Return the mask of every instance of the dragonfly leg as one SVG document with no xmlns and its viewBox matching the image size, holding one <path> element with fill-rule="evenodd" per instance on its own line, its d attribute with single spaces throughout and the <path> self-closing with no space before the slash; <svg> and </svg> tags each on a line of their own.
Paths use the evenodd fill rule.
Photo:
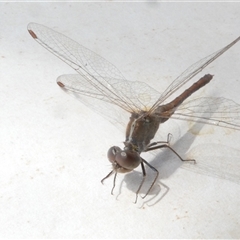
<svg viewBox="0 0 240 240">
<path fill-rule="evenodd" d="M 168 148 L 177 156 L 178 156 L 179 159 L 184 162 L 185 161 L 191 161 L 195 163 L 196 163 L 196 160 L 194 159 L 183 159 L 173 148 L 168 145 L 168 142 L 164 144 L 161 143 L 160 145 L 157 145 L 159 143 L 157 141 L 156 144 L 154 144 L 158 146 L 150 147 L 153 145 L 149 144 L 152 145 L 146 149 L 145 152 L 151 151 L 157 149 L 164 148 Z"/>
<path fill-rule="evenodd" d="M 112 190 L 111 191 L 112 196 L 113 194 L 113 189 L 114 191 L 116 181 L 117 171 L 116 171 L 114 175 L 113 184 Z"/>
<path fill-rule="evenodd" d="M 144 164 L 145 164 L 151 169 L 156 172 L 156 178 L 155 176 L 154 180 L 149 188 L 147 192 L 142 198 L 145 198 L 147 196 L 154 185 L 157 179 L 159 174 L 158 170 L 151 165 L 145 160 L 142 158 L 141 157 L 142 163 L 141 161 L 141 165 L 143 176 L 142 180 L 137 191 L 136 192 L 136 198 L 134 203 L 138 202 L 137 201 L 138 196 L 140 189 L 141 189 L 146 177 L 146 173 Z"/>
<path fill-rule="evenodd" d="M 106 179 L 110 177 L 114 172 L 114 170 L 111 171 L 111 172 L 107 174 L 108 175 L 104 177 L 101 181 L 102 185 L 105 180 Z"/>
<path fill-rule="evenodd" d="M 173 134 L 169 133 L 168 132 L 167 141 L 159 141 L 151 143 L 147 146 L 147 149 L 150 147 L 154 146 L 158 144 L 169 144 L 171 140 L 172 136 L 172 135 Z"/>
<path fill-rule="evenodd" d="M 106 174 L 108 175 L 101 180 L 102 185 L 106 178 L 107 179 L 109 177 L 115 172 L 113 182 L 113 186 L 111 192 L 112 196 L 113 195 L 113 191 L 115 187 L 117 173 L 118 172 L 113 170 L 108 174 Z"/>
<path fill-rule="evenodd" d="M 141 163 L 144 167 L 143 163 L 144 163 L 151 169 L 156 172 L 156 175 L 152 183 L 147 192 L 142 198 L 145 198 L 147 196 L 154 185 L 159 175 L 159 174 L 158 170 L 151 165 L 145 160 L 142 158 L 141 157 L 142 161 Z M 139 189 L 139 191 L 143 183 L 143 181 L 142 181 L 140 186 Z M 146 172 L 145 175 L 146 177 Z M 145 169 L 144 170 L 145 172 Z"/>
<path fill-rule="evenodd" d="M 146 174 L 145 168 L 143 162 L 141 162 L 142 173 L 143 175 L 142 180 L 139 186 L 139 187 L 136 192 L 136 198 L 134 203 L 137 203 L 137 200 L 139 192 L 145 180 Z M 143 160 L 141 157 L 142 161 L 144 161 L 146 160 Z"/>
</svg>

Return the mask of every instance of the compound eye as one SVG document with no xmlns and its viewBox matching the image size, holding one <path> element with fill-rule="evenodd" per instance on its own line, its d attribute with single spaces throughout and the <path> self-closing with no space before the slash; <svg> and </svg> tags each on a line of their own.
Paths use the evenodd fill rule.
<svg viewBox="0 0 240 240">
<path fill-rule="evenodd" d="M 115 146 L 114 146 L 109 149 L 107 154 L 108 158 L 111 163 L 115 163 L 116 162 L 115 158 L 117 153 L 122 151 L 119 147 Z"/>
<path fill-rule="evenodd" d="M 126 150 L 128 151 L 121 151 L 116 153 L 115 160 L 118 164 L 120 166 L 125 169 L 129 170 L 133 170 L 135 168 L 140 164 L 141 160 L 141 159 L 138 153 L 136 152 L 130 151 Z"/>
</svg>

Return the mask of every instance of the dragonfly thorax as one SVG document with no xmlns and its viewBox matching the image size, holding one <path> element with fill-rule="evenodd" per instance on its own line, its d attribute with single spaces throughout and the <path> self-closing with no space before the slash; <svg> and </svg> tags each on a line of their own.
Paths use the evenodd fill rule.
<svg viewBox="0 0 240 240">
<path fill-rule="evenodd" d="M 135 146 L 135 149 L 140 153 L 146 150 L 147 146 L 154 137 L 159 127 L 160 122 L 161 124 L 161 119 L 158 115 L 154 113 L 150 115 L 148 115 L 144 112 L 140 114 L 133 113 L 130 118 L 130 120 L 127 126 L 126 132 L 126 136 L 125 147 L 127 143 L 129 143 L 133 146 Z"/>
</svg>

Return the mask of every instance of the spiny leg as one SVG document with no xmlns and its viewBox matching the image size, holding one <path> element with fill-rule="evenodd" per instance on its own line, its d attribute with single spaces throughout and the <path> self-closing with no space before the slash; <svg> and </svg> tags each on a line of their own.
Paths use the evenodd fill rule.
<svg viewBox="0 0 240 240">
<path fill-rule="evenodd" d="M 115 171 L 113 182 L 113 186 L 111 192 L 112 196 L 113 195 L 113 191 L 115 187 L 117 172 L 117 171 L 112 170 L 108 175 L 101 180 L 102 185 L 104 181 L 104 180 L 111 176 Z"/>
<path fill-rule="evenodd" d="M 142 173 L 143 175 L 142 180 L 139 186 L 139 187 L 136 192 L 136 198 L 134 203 L 137 203 L 137 200 L 139 192 L 145 180 L 146 174 L 145 168 L 143 162 L 141 162 Z M 144 161 L 146 160 L 143 160 L 141 157 L 142 161 Z"/>
<path fill-rule="evenodd" d="M 114 175 L 113 184 L 112 190 L 111 191 L 112 196 L 113 194 L 113 189 L 114 191 L 116 181 L 117 171 L 116 171 Z"/>
<path fill-rule="evenodd" d="M 101 181 L 102 185 L 105 180 L 106 179 L 110 177 L 114 172 L 114 170 L 113 170 L 105 176 Z"/>
<path fill-rule="evenodd" d="M 178 156 L 178 158 L 183 162 L 187 162 L 185 161 L 192 162 L 196 163 L 196 160 L 194 159 L 183 159 L 173 148 L 169 146 L 170 138 L 172 136 L 169 132 L 168 137 L 166 142 L 158 141 L 160 142 L 154 142 L 149 144 L 147 149 L 144 151 L 147 152 L 157 149 L 164 148 L 169 148 L 174 154 Z M 159 144 L 161 145 L 156 145 Z M 152 147 L 153 146 L 155 147 Z"/>
<path fill-rule="evenodd" d="M 169 144 L 169 143 L 171 139 L 172 135 L 173 134 L 169 133 L 168 132 L 167 141 L 159 141 L 151 143 L 147 146 L 147 149 L 158 144 Z"/>
<path fill-rule="evenodd" d="M 168 138 L 166 142 L 162 141 L 154 142 L 148 145 L 147 151 L 146 149 L 145 152 L 157 149 L 163 148 L 165 147 L 170 149 L 180 160 L 184 162 L 185 161 L 194 161 L 192 162 L 196 163 L 196 160 L 194 159 L 184 159 L 172 148 L 167 144 L 171 141 L 170 140 L 171 134 L 168 134 Z M 159 174 L 158 170 L 151 165 L 145 160 L 142 158 L 141 157 L 142 161 L 141 164 L 143 167 L 141 168 L 145 170 L 143 170 L 143 175 L 144 177 L 139 187 L 137 192 L 136 193 L 136 199 L 137 201 L 137 196 L 142 186 L 145 179 L 146 174 L 145 169 L 143 163 L 144 163 L 150 168 L 154 171 L 156 172 L 156 176 L 150 187 L 147 192 L 142 198 L 144 198 L 147 196 L 154 185 L 159 175 Z M 160 143 L 162 145 L 155 146 L 153 146 L 156 145 Z"/>
<path fill-rule="evenodd" d="M 158 170 L 151 165 L 145 160 L 142 158 L 141 158 L 143 162 L 144 163 L 151 169 L 156 172 L 156 178 L 155 176 L 154 180 L 151 185 L 147 192 L 144 196 L 144 197 L 141 198 L 145 198 L 147 196 L 154 185 L 159 175 L 159 174 Z"/>
<path fill-rule="evenodd" d="M 147 161 L 142 158 L 140 159 L 142 160 L 141 165 L 143 176 L 142 180 L 137 191 L 136 192 L 136 198 L 134 203 L 138 202 L 137 201 L 138 196 L 140 189 L 141 189 L 146 177 L 146 173 L 144 165 L 144 162 L 148 167 L 156 172 L 156 178 L 155 176 L 154 180 L 151 185 L 146 194 L 141 198 L 145 198 L 147 196 L 154 185 L 158 177 L 159 173 L 157 169 L 150 165 Z"/>
</svg>

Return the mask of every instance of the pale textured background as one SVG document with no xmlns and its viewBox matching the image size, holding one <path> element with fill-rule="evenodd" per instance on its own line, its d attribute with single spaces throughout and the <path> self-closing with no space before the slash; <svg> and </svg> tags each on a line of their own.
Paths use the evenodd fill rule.
<svg viewBox="0 0 240 240">
<path fill-rule="evenodd" d="M 239 27 L 240 3 L 109 3 L 0 3 L 1 14 L 0 35 L 1 50 L 0 65 L 0 112 L 0 237 L 39 238 L 240 238 L 240 146 L 240 132 L 209 126 L 197 126 L 179 121 L 172 121 L 163 125 L 161 131 L 164 141 L 168 132 L 174 134 L 174 148 L 185 157 L 197 159 L 198 164 L 189 169 L 181 167 L 178 159 L 166 150 L 160 153 L 156 159 L 153 155 L 144 155 L 160 172 L 159 185 L 162 191 L 156 186 L 151 194 L 143 201 L 140 197 L 137 204 L 133 204 L 135 193 L 140 180 L 139 169 L 127 175 L 118 175 L 114 196 L 110 195 L 112 184 L 112 178 L 101 185 L 100 180 L 111 170 L 105 154 L 111 145 L 121 145 L 124 140 L 124 132 L 120 131 L 103 118 L 60 90 L 54 80 L 63 73 L 73 73 L 74 71 L 35 42 L 27 32 L 27 23 L 36 22 L 50 27 L 66 35 L 103 56 L 119 68 L 128 79 L 144 81 L 162 92 L 169 83 L 191 64 L 228 44 L 240 34 Z M 206 69 L 199 77 L 206 73 L 214 74 L 214 80 L 205 88 L 198 93 L 199 96 L 213 95 L 226 97 L 240 103 L 240 76 L 239 63 L 240 45 L 239 43 Z M 148 185 L 154 176 L 152 172 L 148 170 Z M 196 134 L 197 128 L 202 128 L 200 133 Z"/>
</svg>

